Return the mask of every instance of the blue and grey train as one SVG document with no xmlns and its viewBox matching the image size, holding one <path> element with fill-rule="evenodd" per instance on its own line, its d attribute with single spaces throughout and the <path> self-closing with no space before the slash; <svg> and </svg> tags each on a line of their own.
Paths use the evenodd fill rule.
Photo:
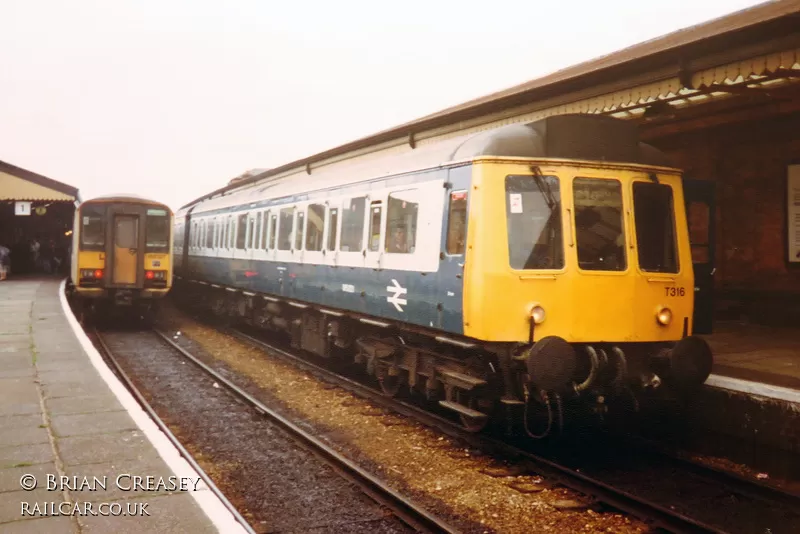
<svg viewBox="0 0 800 534">
<path fill-rule="evenodd" d="M 687 392 L 700 386 L 710 373 L 712 355 L 706 342 L 691 334 L 693 276 L 680 171 L 670 166 L 662 153 L 639 141 L 635 126 L 625 121 L 592 115 L 564 115 L 359 158 L 350 158 L 316 168 L 287 166 L 221 189 L 181 208 L 174 217 L 176 290 L 219 314 L 288 334 L 294 347 L 328 358 L 348 358 L 366 366 L 389 396 L 407 387 L 453 411 L 468 429 L 479 430 L 501 412 L 523 420 L 530 435 L 543 436 L 553 429 L 565 405 L 583 406 L 600 420 L 662 392 Z"/>
</svg>

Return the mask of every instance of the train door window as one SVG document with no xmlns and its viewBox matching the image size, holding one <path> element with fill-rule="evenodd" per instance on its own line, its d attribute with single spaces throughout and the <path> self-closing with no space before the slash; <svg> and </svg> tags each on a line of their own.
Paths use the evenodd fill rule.
<svg viewBox="0 0 800 534">
<path fill-rule="evenodd" d="M 86 250 L 103 250 L 105 243 L 105 223 L 106 209 L 105 205 L 89 205 L 81 208 L 81 249 Z"/>
<path fill-rule="evenodd" d="M 278 214 L 270 212 L 269 225 L 268 229 L 269 231 L 269 249 L 272 250 L 276 249 L 277 235 L 277 228 Z"/>
<path fill-rule="evenodd" d="M 327 250 L 336 250 L 336 240 L 338 228 L 338 218 L 339 212 L 338 208 L 330 208 L 328 215 L 328 227 L 327 246 Z"/>
<path fill-rule="evenodd" d="M 446 252 L 450 255 L 461 255 L 465 252 L 467 217 L 467 191 L 464 190 L 460 191 L 455 191 L 450 194 L 448 213 L 448 227 L 446 245 Z"/>
<path fill-rule="evenodd" d="M 305 228 L 305 211 L 299 208 L 296 212 L 296 218 L 295 235 L 294 250 L 302 250 L 304 238 Z"/>
<path fill-rule="evenodd" d="M 581 269 L 597 271 L 625 271 L 627 264 L 626 257 L 621 184 L 618 180 L 583 178 L 574 178 L 573 189 L 575 209 L 574 217 L 578 258 L 578 264 Z"/>
<path fill-rule="evenodd" d="M 634 213 L 639 265 L 642 270 L 650 272 L 677 273 L 678 268 L 676 234 L 674 223 L 674 212 L 672 188 L 668 185 L 646 182 L 634 182 L 633 190 Z"/>
<path fill-rule="evenodd" d="M 369 250 L 375 252 L 380 250 L 382 203 L 381 201 L 375 201 L 371 203 L 370 212 L 369 246 Z"/>
<path fill-rule="evenodd" d="M 385 245 L 386 251 L 390 253 L 414 253 L 415 247 L 419 206 L 419 190 L 412 189 L 394 192 L 389 195 L 387 205 L 387 223 Z"/>
<path fill-rule="evenodd" d="M 305 249 L 309 251 L 321 251 L 323 247 L 323 238 L 325 226 L 325 206 L 321 204 L 311 204 L 308 208 L 308 212 Z"/>
<path fill-rule="evenodd" d="M 228 239 L 227 248 L 232 249 L 234 248 L 236 235 L 236 221 L 233 215 L 229 215 L 228 218 Z"/>
<path fill-rule="evenodd" d="M 245 213 L 238 216 L 238 224 L 236 242 L 236 249 L 245 249 L 247 233 L 248 214 Z"/>
<path fill-rule="evenodd" d="M 510 175 L 505 178 L 507 236 L 510 267 L 514 269 L 561 269 L 564 265 L 563 234 L 562 229 L 560 187 L 559 179 L 554 176 Z"/>
<path fill-rule="evenodd" d="M 255 223 L 253 232 L 253 236 L 251 239 L 251 248 L 263 248 L 262 239 L 263 230 L 262 225 L 262 213 L 260 210 L 256 215 Z"/>
<path fill-rule="evenodd" d="M 253 249 L 256 242 L 256 235 L 255 217 L 252 215 L 248 215 L 247 226 L 247 232 L 246 249 Z"/>
<path fill-rule="evenodd" d="M 358 252 L 362 250 L 366 202 L 366 197 L 357 197 L 350 200 L 345 206 L 342 217 L 342 225 L 340 241 L 340 251 L 354 251 Z"/>
<path fill-rule="evenodd" d="M 226 217 L 222 217 L 220 223 L 220 249 L 224 249 L 227 248 L 227 232 L 228 226 Z"/>
<path fill-rule="evenodd" d="M 215 225 L 213 219 L 208 219 L 208 230 L 207 234 L 206 247 L 210 249 L 214 249 L 214 229 Z"/>
<path fill-rule="evenodd" d="M 268 245 L 268 222 L 270 214 L 269 210 L 262 213 L 260 223 L 261 230 L 260 231 L 260 244 L 259 248 L 267 251 Z"/>
<path fill-rule="evenodd" d="M 280 217 L 278 231 L 278 250 L 291 250 L 291 242 L 293 222 L 294 216 L 293 217 L 294 208 L 284 208 L 280 210 Z"/>
<path fill-rule="evenodd" d="M 214 219 L 214 247 L 215 249 L 219 248 L 221 229 L 220 225 L 217 224 L 216 217 Z"/>
</svg>

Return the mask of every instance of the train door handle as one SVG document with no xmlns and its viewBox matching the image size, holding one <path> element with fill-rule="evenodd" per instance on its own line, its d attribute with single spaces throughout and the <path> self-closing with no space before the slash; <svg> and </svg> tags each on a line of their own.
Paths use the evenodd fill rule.
<svg viewBox="0 0 800 534">
<path fill-rule="evenodd" d="M 129 252 L 132 256 L 133 255 L 137 253 L 137 249 L 135 248 L 129 248 Z"/>
</svg>

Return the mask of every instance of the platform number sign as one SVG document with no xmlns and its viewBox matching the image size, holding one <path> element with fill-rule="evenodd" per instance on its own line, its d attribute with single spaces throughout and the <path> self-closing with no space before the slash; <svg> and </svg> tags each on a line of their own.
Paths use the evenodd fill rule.
<svg viewBox="0 0 800 534">
<path fill-rule="evenodd" d="M 16 201 L 15 204 L 15 215 L 20 216 L 31 216 L 31 201 Z"/>
<path fill-rule="evenodd" d="M 800 164 L 788 165 L 787 174 L 787 223 L 788 229 L 787 234 L 788 244 L 787 242 L 788 260 L 791 263 L 800 263 Z"/>
</svg>

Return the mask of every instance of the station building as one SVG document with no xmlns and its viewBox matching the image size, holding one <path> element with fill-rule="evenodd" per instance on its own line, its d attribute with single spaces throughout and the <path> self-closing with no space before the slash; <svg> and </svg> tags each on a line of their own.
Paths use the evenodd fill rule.
<svg viewBox="0 0 800 534">
<path fill-rule="evenodd" d="M 11 250 L 11 266 L 10 275 L 59 273 L 66 275 L 69 269 L 69 249 L 76 205 L 80 202 L 79 189 L 5 162 L 0 160 L 0 243 Z M 40 257 L 46 259 L 48 263 L 36 262 L 30 248 L 34 241 L 39 243 Z M 56 269 L 56 262 L 52 262 L 51 255 L 57 255 L 61 260 L 60 268 Z"/>
</svg>

